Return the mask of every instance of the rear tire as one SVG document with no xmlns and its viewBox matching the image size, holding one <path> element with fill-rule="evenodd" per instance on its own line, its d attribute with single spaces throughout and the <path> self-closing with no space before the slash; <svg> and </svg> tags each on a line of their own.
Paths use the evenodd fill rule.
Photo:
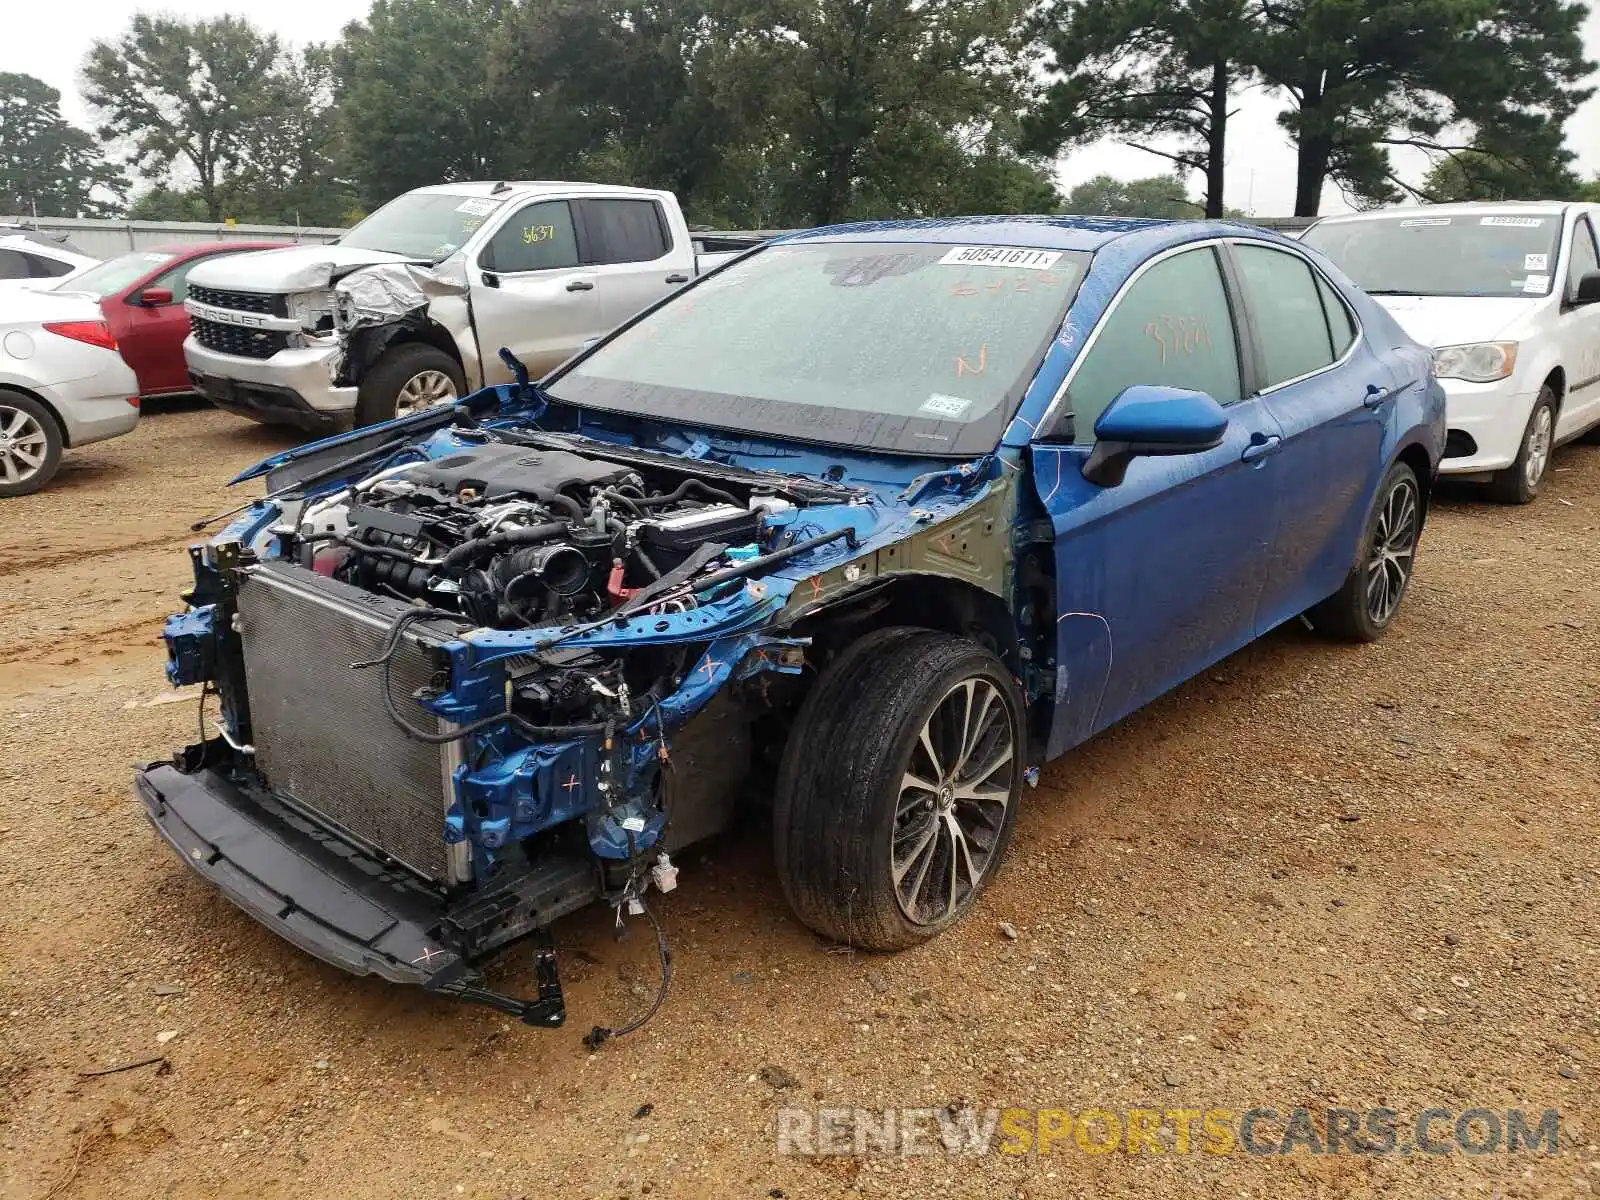
<svg viewBox="0 0 1600 1200">
<path fill-rule="evenodd" d="M 1422 503 L 1419 483 L 1410 466 L 1397 461 L 1386 474 L 1364 528 L 1358 561 L 1339 591 L 1310 610 L 1307 614 L 1316 630 L 1339 640 L 1361 643 L 1374 642 L 1384 634 L 1398 612 L 1410 581 L 1422 524 Z"/>
<path fill-rule="evenodd" d="M 463 369 L 450 355 L 432 345 L 410 342 L 388 349 L 366 373 L 360 385 L 354 423 L 360 427 L 375 424 L 440 404 L 452 403 L 466 393 L 466 384 Z"/>
<path fill-rule="evenodd" d="M 40 402 L 19 392 L 0 389 L 0 499 L 32 494 L 44 487 L 57 474 L 64 445 L 64 435 L 53 414 Z"/>
<path fill-rule="evenodd" d="M 804 702 L 785 747 L 774 807 L 775 860 L 786 897 L 799 918 L 820 935 L 864 949 L 894 951 L 924 942 L 968 913 L 1004 858 L 1015 823 L 1025 758 L 1023 701 L 1008 670 L 990 651 L 970 640 L 930 631 L 898 628 L 875 632 L 851 647 L 830 665 Z"/>
<path fill-rule="evenodd" d="M 1510 467 L 1495 473 L 1490 484 L 1490 494 L 1500 503 L 1518 505 L 1528 504 L 1536 498 L 1547 473 L 1553 453 L 1557 401 L 1553 390 L 1546 386 L 1541 390 L 1526 427 L 1517 458 Z"/>
</svg>

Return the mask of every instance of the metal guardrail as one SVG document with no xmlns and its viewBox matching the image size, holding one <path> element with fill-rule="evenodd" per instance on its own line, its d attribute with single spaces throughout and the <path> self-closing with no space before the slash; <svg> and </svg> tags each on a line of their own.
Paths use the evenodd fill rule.
<svg viewBox="0 0 1600 1200">
<path fill-rule="evenodd" d="M 13 224 L 64 238 L 85 254 L 105 258 L 160 244 L 225 240 L 301 242 L 323 244 L 333 241 L 346 230 L 338 228 L 232 224 L 223 223 L 134 221 L 90 218 L 64 218 L 0 215 L 0 225 Z"/>
<path fill-rule="evenodd" d="M 322 244 L 332 242 L 347 230 L 341 228 L 188 222 L 131 221 L 110 219 L 0 216 L 0 225 L 17 225 L 64 238 L 85 254 L 105 258 L 164 243 L 226 240 L 283 241 Z M 763 239 L 795 230 L 690 230 L 696 239 Z M 1291 217 L 1243 217 L 1244 222 L 1286 232 L 1301 230 L 1314 223 L 1315 218 Z"/>
</svg>

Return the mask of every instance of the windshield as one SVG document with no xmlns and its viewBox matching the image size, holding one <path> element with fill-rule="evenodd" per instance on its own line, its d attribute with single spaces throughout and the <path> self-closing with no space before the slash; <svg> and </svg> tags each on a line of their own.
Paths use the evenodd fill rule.
<svg viewBox="0 0 1600 1200">
<path fill-rule="evenodd" d="M 393 253 L 415 259 L 437 262 L 447 257 L 460 247 L 494 210 L 504 202 L 501 198 L 433 193 L 410 193 L 399 197 L 378 209 L 338 240 L 342 246 Z"/>
<path fill-rule="evenodd" d="M 77 275 L 66 277 L 56 285 L 53 290 L 91 293 L 103 298 L 120 292 L 137 280 L 177 258 L 177 254 L 157 252 L 132 252 L 97 265 Z"/>
<path fill-rule="evenodd" d="M 1386 217 L 1322 223 L 1307 232 L 1302 240 L 1327 256 L 1368 293 L 1437 296 L 1548 296 L 1557 255 L 1561 215 L 1553 213 Z"/>
<path fill-rule="evenodd" d="M 744 259 L 674 299 L 561 375 L 552 385 L 558 399 L 582 405 L 763 434 L 900 452 L 968 455 L 992 451 L 1071 301 L 1090 256 L 1073 252 L 920 243 L 804 242 L 776 245 Z"/>
</svg>

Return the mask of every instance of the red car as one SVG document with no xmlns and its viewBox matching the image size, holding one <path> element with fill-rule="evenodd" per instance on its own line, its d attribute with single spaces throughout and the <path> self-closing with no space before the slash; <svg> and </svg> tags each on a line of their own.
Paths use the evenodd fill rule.
<svg viewBox="0 0 1600 1200">
<path fill-rule="evenodd" d="M 184 307 L 189 273 L 197 263 L 224 255 L 278 248 L 287 243 L 273 242 L 216 241 L 162 245 L 136 251 L 106 261 L 61 283 L 56 290 L 91 293 L 99 297 L 100 305 L 122 356 L 137 376 L 140 396 L 151 397 L 192 391 L 182 348 L 191 326 Z"/>
</svg>

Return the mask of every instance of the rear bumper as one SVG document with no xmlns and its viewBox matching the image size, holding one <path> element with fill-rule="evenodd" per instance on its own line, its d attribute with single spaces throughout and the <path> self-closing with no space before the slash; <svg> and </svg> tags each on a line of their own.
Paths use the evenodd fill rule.
<svg viewBox="0 0 1600 1200">
<path fill-rule="evenodd" d="M 112 352 L 103 352 L 104 362 L 94 374 L 71 380 L 33 386 L 52 406 L 61 419 L 68 446 L 76 447 L 126 434 L 136 427 L 141 412 L 137 404 L 138 384 L 133 372 Z"/>
<path fill-rule="evenodd" d="M 357 975 L 376 975 L 394 982 L 429 986 L 442 974 L 457 975 L 465 964 L 433 936 L 445 912 L 441 900 L 382 863 L 362 856 L 291 811 L 262 798 L 246 795 L 219 772 L 208 768 L 187 775 L 169 764 L 152 765 L 136 773 L 134 787 L 154 828 L 185 863 L 251 917 L 311 955 Z"/>
<path fill-rule="evenodd" d="M 295 425 L 313 431 L 325 431 L 346 425 L 356 406 L 357 388 L 336 386 L 333 382 L 341 353 L 338 347 L 294 347 L 282 350 L 268 359 L 253 359 L 220 354 L 203 346 L 192 335 L 184 342 L 184 355 L 194 388 L 220 407 L 259 420 Z"/>
</svg>

